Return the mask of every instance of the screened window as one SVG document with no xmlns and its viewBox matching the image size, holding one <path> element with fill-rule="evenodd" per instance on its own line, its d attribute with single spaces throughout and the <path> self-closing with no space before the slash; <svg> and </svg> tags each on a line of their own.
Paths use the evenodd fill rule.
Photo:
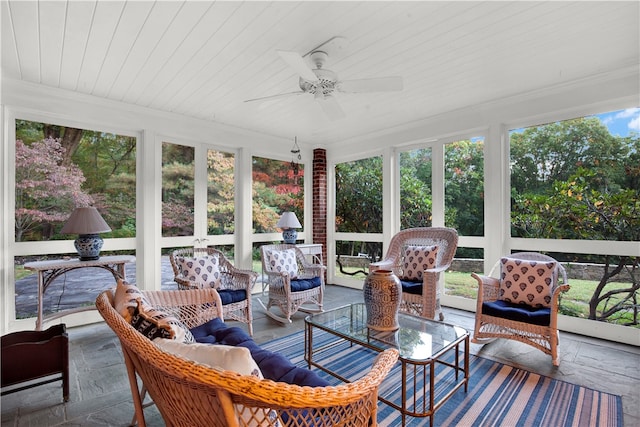
<svg viewBox="0 0 640 427">
<path fill-rule="evenodd" d="M 233 234 L 235 230 L 234 221 L 234 210 L 235 179 L 234 166 L 235 158 L 233 154 L 210 149 L 207 152 L 207 234 L 214 235 Z"/>
<path fill-rule="evenodd" d="M 336 180 L 336 231 L 358 233 L 382 233 L 382 156 L 377 156 L 359 160 L 337 164 L 335 168 Z"/>
<path fill-rule="evenodd" d="M 132 237 L 136 235 L 135 217 L 136 195 L 136 138 L 92 130 L 73 128 L 24 120 L 16 120 L 15 233 L 15 241 L 67 240 L 69 236 L 60 234 L 60 230 L 75 207 L 95 206 L 112 229 L 112 233 L 104 233 L 102 237 Z"/>
<path fill-rule="evenodd" d="M 101 237 L 116 240 L 110 251 L 102 250 L 101 255 L 132 255 L 134 250 L 118 250 L 125 238 L 136 237 L 136 137 L 88 129 L 81 129 L 46 123 L 15 119 L 15 241 L 25 245 L 16 245 L 13 254 L 14 265 L 15 315 L 17 319 L 34 317 L 37 312 L 37 300 L 33 294 L 38 288 L 38 275 L 23 267 L 26 262 L 78 258 L 77 252 L 67 252 L 74 246 L 61 241 L 75 239 L 77 235 L 62 234 L 60 231 L 75 207 L 95 206 L 112 231 L 101 233 Z M 113 283 L 113 276 L 104 269 L 80 269 L 68 272 L 52 281 L 44 294 L 43 313 L 48 314 L 67 309 L 93 305 L 95 301 L 95 291 L 80 292 L 74 287 L 87 285 L 87 274 L 91 274 L 94 284 Z M 135 277 L 135 262 L 125 266 L 127 277 Z M 51 241 L 33 246 L 33 242 Z"/>
<path fill-rule="evenodd" d="M 445 145 L 445 226 L 455 228 L 459 235 L 470 236 L 484 236 L 484 158 L 483 153 L 484 139 L 479 137 L 454 142 Z"/>
<path fill-rule="evenodd" d="M 537 238 L 637 241 L 639 228 L 632 225 L 638 220 L 637 211 L 640 189 L 640 174 L 637 169 L 640 162 L 640 140 L 637 132 L 630 132 L 626 136 L 614 135 L 599 117 L 591 116 L 510 131 L 511 217 L 511 233 L 513 237 Z"/>
<path fill-rule="evenodd" d="M 166 237 L 189 236 L 194 234 L 194 213 L 195 151 L 194 147 L 164 142 L 162 148 L 162 235 Z"/>
<path fill-rule="evenodd" d="M 400 153 L 400 213 L 401 229 L 417 227 L 427 227 L 432 225 L 432 152 L 431 148 L 422 148 Z"/>
<path fill-rule="evenodd" d="M 619 256 L 626 250 L 615 242 L 640 241 L 640 175 L 638 167 L 640 163 L 640 140 L 637 133 L 640 109 L 634 109 L 630 116 L 624 110 L 535 126 L 510 130 L 511 207 L 511 233 L 513 237 L 536 239 L 550 239 L 548 246 L 553 247 L 553 240 L 584 240 L 584 253 L 555 252 L 551 255 L 567 267 L 571 290 L 562 296 L 561 312 L 568 315 L 638 327 L 639 322 L 637 306 L 640 264 L 637 256 Z M 611 241 L 604 253 L 602 245 L 590 245 L 590 241 Z"/>
</svg>

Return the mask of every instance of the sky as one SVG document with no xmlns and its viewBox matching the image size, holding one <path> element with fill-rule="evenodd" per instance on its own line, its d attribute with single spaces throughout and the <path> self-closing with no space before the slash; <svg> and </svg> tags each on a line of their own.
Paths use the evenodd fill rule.
<svg viewBox="0 0 640 427">
<path fill-rule="evenodd" d="M 632 132 L 639 136 L 640 134 L 640 107 L 614 111 L 588 116 L 586 117 L 596 117 L 608 128 L 611 135 L 622 137 L 628 137 Z M 511 129 L 510 132 L 520 133 L 524 132 L 525 128 Z"/>
<path fill-rule="evenodd" d="M 620 110 L 602 114 L 594 115 L 599 118 L 603 124 L 607 126 L 611 134 L 623 137 L 629 136 L 632 131 L 640 135 L 640 108 L 629 108 L 631 109 Z"/>
</svg>

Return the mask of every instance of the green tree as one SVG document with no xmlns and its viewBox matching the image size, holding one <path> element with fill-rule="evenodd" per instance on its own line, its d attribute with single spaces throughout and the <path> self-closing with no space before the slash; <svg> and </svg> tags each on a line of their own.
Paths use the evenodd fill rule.
<svg viewBox="0 0 640 427">
<path fill-rule="evenodd" d="M 130 237 L 135 236 L 136 180 L 136 138 L 132 137 L 94 131 L 84 130 L 82 141 L 77 147 L 72 157 L 72 162 L 82 170 L 86 179 L 83 188 L 90 192 L 95 201 L 94 205 L 102 212 L 106 222 L 111 226 L 113 237 Z"/>
<path fill-rule="evenodd" d="M 336 231 L 345 231 L 359 233 L 382 233 L 382 156 L 377 156 L 355 161 L 336 164 Z"/>
<path fill-rule="evenodd" d="M 162 187 L 162 228 L 164 236 L 183 236 L 193 235 L 194 231 L 193 225 L 194 205 L 194 170 L 193 148 L 191 147 L 191 158 L 183 156 L 176 156 L 174 160 L 169 161 L 169 156 L 164 157 L 165 151 L 163 148 Z M 165 144 L 165 146 L 170 146 L 169 151 L 176 145 L 172 144 Z M 166 157 L 167 162 L 163 161 Z"/>
<path fill-rule="evenodd" d="M 336 179 L 336 230 L 344 232 L 367 233 L 382 233 L 382 156 L 377 156 L 355 161 L 337 164 L 335 169 Z M 372 259 L 376 259 L 382 255 L 380 245 L 375 243 L 367 242 L 338 242 L 336 250 L 340 254 L 354 255 L 361 252 L 369 255 Z"/>
<path fill-rule="evenodd" d="M 208 150 L 207 159 L 208 172 L 207 201 L 207 212 L 208 233 L 214 235 L 233 234 L 235 230 L 234 223 L 234 217 L 235 207 L 234 203 L 235 195 L 234 164 L 234 158 L 233 154 L 223 152 L 214 150 Z"/>
<path fill-rule="evenodd" d="M 445 145 L 445 225 L 457 229 L 460 235 L 469 236 L 484 236 L 484 158 L 483 151 L 484 145 L 483 141 L 474 142 L 469 140 L 462 140 Z"/>
<path fill-rule="evenodd" d="M 432 193 L 431 189 L 432 173 L 432 166 L 431 149 L 419 149 L 400 153 L 400 220 L 402 229 L 417 227 L 422 227 L 431 226 L 432 222 Z"/>
<path fill-rule="evenodd" d="M 622 138 L 612 136 L 598 118 L 578 118 L 575 119 L 528 128 L 521 132 L 513 132 L 510 137 L 511 171 L 511 188 L 514 193 L 522 193 L 545 194 L 555 181 L 567 181 L 581 166 L 597 171 L 599 179 L 604 187 L 619 186 L 620 180 L 624 178 L 623 158 L 629 153 L 628 146 Z"/>
</svg>

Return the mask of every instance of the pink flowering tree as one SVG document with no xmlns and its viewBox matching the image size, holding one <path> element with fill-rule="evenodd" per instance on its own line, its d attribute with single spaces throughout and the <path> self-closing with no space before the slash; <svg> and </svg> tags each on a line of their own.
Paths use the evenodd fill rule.
<svg viewBox="0 0 640 427">
<path fill-rule="evenodd" d="M 51 223 L 59 223 L 66 220 L 75 207 L 87 206 L 93 203 L 91 196 L 84 192 L 81 187 L 85 179 L 83 172 L 73 163 L 63 164 L 65 149 L 61 144 L 60 139 L 49 138 L 27 145 L 20 140 L 16 140 L 16 158 L 15 237 L 16 241 L 21 241 L 28 235 L 41 229 L 42 239 L 47 239 L 53 234 L 50 228 Z"/>
</svg>

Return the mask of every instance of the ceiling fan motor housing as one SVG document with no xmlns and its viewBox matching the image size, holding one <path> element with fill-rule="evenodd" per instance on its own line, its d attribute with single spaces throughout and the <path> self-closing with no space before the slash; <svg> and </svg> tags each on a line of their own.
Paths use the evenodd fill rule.
<svg viewBox="0 0 640 427">
<path fill-rule="evenodd" d="M 337 78 L 337 74 L 330 70 L 320 68 L 312 70 L 318 79 L 314 82 L 312 82 L 302 78 L 299 79 L 299 87 L 305 92 L 313 94 L 320 92 L 325 95 L 333 93 L 336 88 Z"/>
</svg>

